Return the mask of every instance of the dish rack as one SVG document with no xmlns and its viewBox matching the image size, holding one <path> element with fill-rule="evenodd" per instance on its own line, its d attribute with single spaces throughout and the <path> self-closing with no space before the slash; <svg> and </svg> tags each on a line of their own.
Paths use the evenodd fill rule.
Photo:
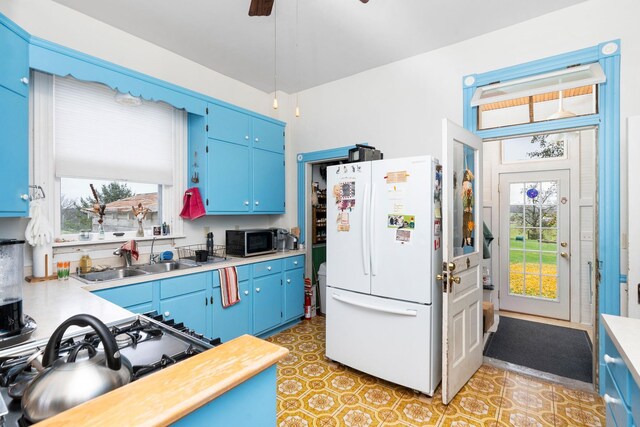
<svg viewBox="0 0 640 427">
<path fill-rule="evenodd" d="M 196 258 L 196 251 L 203 250 L 207 250 L 206 244 L 196 244 L 184 246 L 176 247 L 177 254 L 179 259 L 185 259 L 190 260 L 195 262 Z M 226 259 L 226 246 L 222 245 L 213 245 L 213 255 L 209 254 L 208 257 L 208 261 L 218 261 Z"/>
</svg>

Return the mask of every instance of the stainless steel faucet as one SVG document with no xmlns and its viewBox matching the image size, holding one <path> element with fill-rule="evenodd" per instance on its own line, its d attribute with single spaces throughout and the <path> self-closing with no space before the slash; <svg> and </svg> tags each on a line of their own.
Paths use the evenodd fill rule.
<svg viewBox="0 0 640 427">
<path fill-rule="evenodd" d="M 112 254 L 120 256 L 124 259 L 126 268 L 127 267 L 131 267 L 132 263 L 132 260 L 131 251 L 127 250 L 123 250 L 122 248 L 117 248 Z"/>
<path fill-rule="evenodd" d="M 152 242 L 150 255 L 149 264 L 153 264 L 157 263 L 160 256 L 159 254 L 157 255 L 154 254 L 154 246 L 156 238 L 157 237 L 153 237 Z"/>
</svg>

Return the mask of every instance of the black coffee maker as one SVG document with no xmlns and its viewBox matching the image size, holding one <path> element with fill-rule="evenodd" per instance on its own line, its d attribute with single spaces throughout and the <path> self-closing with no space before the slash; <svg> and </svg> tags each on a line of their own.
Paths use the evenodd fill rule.
<svg viewBox="0 0 640 427">
<path fill-rule="evenodd" d="M 24 277 L 24 240 L 0 239 L 0 349 L 27 340 L 36 328 L 36 324 L 30 317 L 23 314 L 22 300 L 23 301 L 22 289 Z"/>
</svg>

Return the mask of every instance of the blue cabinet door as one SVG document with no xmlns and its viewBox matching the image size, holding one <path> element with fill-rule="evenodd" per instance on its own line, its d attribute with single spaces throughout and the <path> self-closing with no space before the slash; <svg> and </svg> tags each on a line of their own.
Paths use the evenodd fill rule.
<svg viewBox="0 0 640 427">
<path fill-rule="evenodd" d="M 284 213 L 285 209 L 285 187 L 284 156 L 283 154 L 254 148 L 253 153 L 252 185 L 253 183 L 253 212 L 260 213 Z"/>
<path fill-rule="evenodd" d="M 153 289 L 157 282 L 148 282 L 144 283 L 123 286 L 95 291 L 93 293 L 98 296 L 135 313 L 142 313 L 157 310 L 157 305 L 154 301 L 153 294 Z"/>
<path fill-rule="evenodd" d="M 211 138 L 242 145 L 250 145 L 250 116 L 244 113 L 238 111 L 213 104 L 209 104 L 207 117 L 208 135 Z"/>
<path fill-rule="evenodd" d="M 252 143 L 254 148 L 272 151 L 280 153 L 283 153 L 284 149 L 284 127 L 274 123 L 254 117 L 252 120 L 252 136 L 253 138 Z"/>
<path fill-rule="evenodd" d="M 208 177 L 205 206 L 207 213 L 244 213 L 250 211 L 250 193 L 249 180 L 250 172 L 249 163 L 250 147 L 217 140 L 209 139 L 209 151 L 207 155 Z"/>
<path fill-rule="evenodd" d="M 0 85 L 26 97 L 28 94 L 28 79 L 29 75 L 28 56 L 28 42 L 8 28 L 0 24 L 0 55 L 2 66 L 0 70 Z"/>
<path fill-rule="evenodd" d="M 249 280 L 245 280 L 238 283 L 240 296 L 240 301 L 232 306 L 225 308 L 222 307 L 220 285 L 216 286 L 217 277 L 217 272 L 214 272 L 213 307 L 213 338 L 219 337 L 223 343 L 245 334 L 252 334 L 253 330 L 252 325 L 252 294 Z"/>
<path fill-rule="evenodd" d="M 294 269 L 284 272 L 284 322 L 302 317 L 304 314 L 304 268 Z"/>
<path fill-rule="evenodd" d="M 274 274 L 253 279 L 253 333 L 257 335 L 280 324 L 282 319 L 282 301 L 281 294 L 282 274 Z"/>
<path fill-rule="evenodd" d="M 186 326 L 205 336 L 211 335 L 207 330 L 207 324 L 208 302 L 209 298 L 206 290 L 200 291 L 160 300 L 160 312 L 165 318 L 174 319 L 177 323 L 182 322 Z"/>
<path fill-rule="evenodd" d="M 0 217 L 16 217 L 28 215 L 28 201 L 22 197 L 28 195 L 29 175 L 28 113 L 28 102 L 27 98 L 0 86 L 0 182 L 2 186 L 0 193 Z M 4 75 L 4 71 L 0 71 L 0 75 Z"/>
</svg>

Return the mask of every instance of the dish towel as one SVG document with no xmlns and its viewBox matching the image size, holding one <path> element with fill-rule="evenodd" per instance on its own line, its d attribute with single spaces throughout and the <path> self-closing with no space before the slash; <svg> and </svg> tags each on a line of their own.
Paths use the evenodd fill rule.
<svg viewBox="0 0 640 427">
<path fill-rule="evenodd" d="M 200 192 L 197 187 L 193 187 L 186 190 L 183 199 L 183 208 L 180 214 L 182 218 L 193 220 L 200 217 L 204 216 L 206 214 L 204 206 Z"/>
<path fill-rule="evenodd" d="M 218 270 L 220 279 L 221 299 L 223 308 L 227 308 L 239 302 L 240 302 L 236 267 L 227 267 Z"/>
<path fill-rule="evenodd" d="M 137 242 L 134 240 L 129 240 L 121 246 L 120 250 L 123 251 L 128 251 L 131 253 L 131 257 L 135 260 L 138 260 L 139 255 Z"/>
</svg>

